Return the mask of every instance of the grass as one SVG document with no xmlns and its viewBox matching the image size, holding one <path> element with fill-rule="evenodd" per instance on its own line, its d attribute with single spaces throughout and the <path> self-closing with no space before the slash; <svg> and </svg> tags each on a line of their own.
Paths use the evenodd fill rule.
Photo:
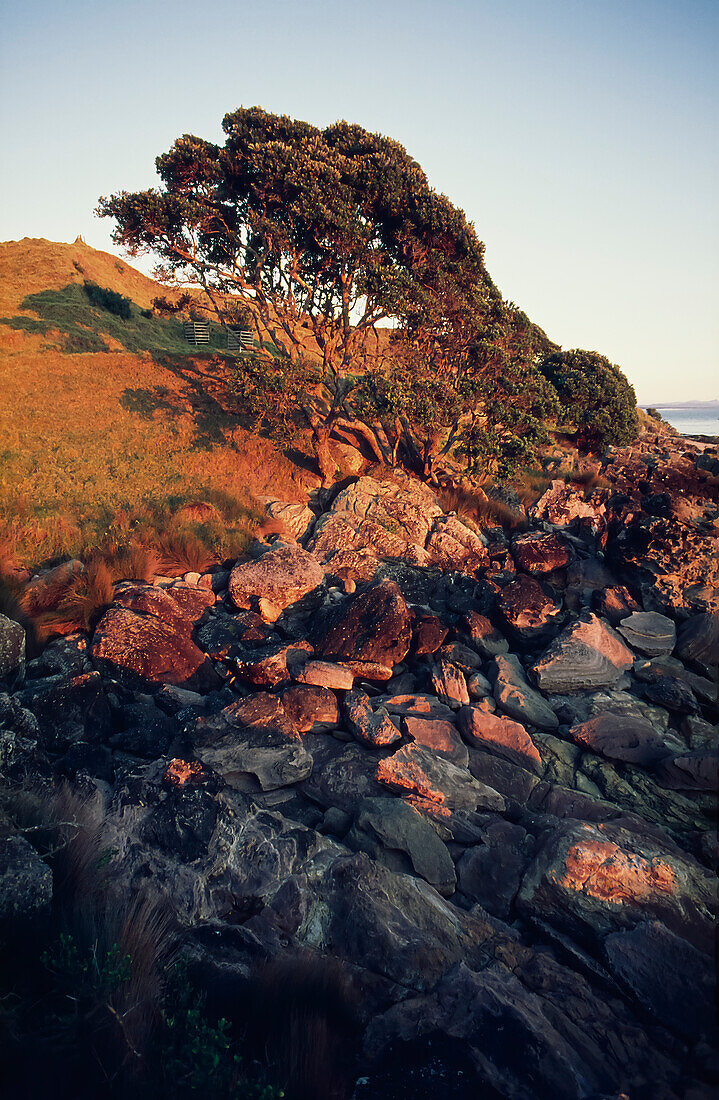
<svg viewBox="0 0 719 1100">
<path fill-rule="evenodd" d="M 471 525 L 476 525 L 480 530 L 498 526 L 502 526 L 507 531 L 523 530 L 527 524 L 526 517 L 521 513 L 500 500 L 489 498 L 484 494 L 480 495 L 476 492 L 462 487 L 450 488 L 439 487 L 435 492 L 442 507 L 445 512 L 456 512 L 458 516 L 469 520 Z"/>
<path fill-rule="evenodd" d="M 0 318 L 0 323 L 11 328 L 48 337 L 48 344 L 65 353 L 79 353 L 110 350 L 111 345 L 135 353 L 161 351 L 173 351 L 187 355 L 189 349 L 180 320 L 161 317 L 132 303 L 128 306 L 129 316 L 124 318 L 97 303 L 103 298 L 90 294 L 82 284 L 72 283 L 59 290 L 51 289 L 27 295 L 20 304 L 20 310 L 30 312 L 36 316 L 17 315 Z M 210 322 L 210 342 L 201 350 L 206 352 L 227 351 L 226 333 L 220 324 Z"/>
</svg>

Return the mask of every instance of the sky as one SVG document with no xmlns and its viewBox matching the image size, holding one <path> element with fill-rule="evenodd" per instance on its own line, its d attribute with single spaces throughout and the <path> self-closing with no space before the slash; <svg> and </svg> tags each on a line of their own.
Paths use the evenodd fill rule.
<svg viewBox="0 0 719 1100">
<path fill-rule="evenodd" d="M 505 298 L 516 303 L 562 347 L 597 350 L 624 369 L 642 403 L 719 399 L 719 3 L 715 0 L 566 0 L 332 0 L 124 0 L 123 4 L 81 0 L 1 0 L 3 32 L 0 48 L 0 116 L 5 154 L 0 172 L 0 241 L 30 236 L 71 242 L 79 234 L 93 247 L 118 252 L 110 242 L 111 222 L 94 217 L 98 196 L 155 185 L 154 159 L 185 132 L 220 142 L 223 115 L 239 106 L 257 106 L 323 126 L 342 118 L 398 139 L 423 167 L 432 185 L 465 211 L 486 246 L 486 266 Z"/>
</svg>

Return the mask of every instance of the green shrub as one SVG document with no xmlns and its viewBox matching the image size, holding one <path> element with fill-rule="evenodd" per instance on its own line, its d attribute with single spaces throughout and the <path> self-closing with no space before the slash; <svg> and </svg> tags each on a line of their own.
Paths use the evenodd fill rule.
<svg viewBox="0 0 719 1100">
<path fill-rule="evenodd" d="M 90 281 L 85 280 L 84 285 L 85 292 L 92 305 L 109 312 L 124 320 L 129 320 L 131 316 L 131 300 L 108 288 L 103 288 Z"/>
<path fill-rule="evenodd" d="M 540 367 L 541 372 L 554 388 L 559 398 L 564 422 L 573 424 L 576 429 L 578 446 L 586 452 L 601 453 L 608 445 L 624 445 L 634 440 L 639 432 L 635 390 L 620 369 L 598 353 L 581 350 L 555 352 L 546 357 Z"/>
</svg>

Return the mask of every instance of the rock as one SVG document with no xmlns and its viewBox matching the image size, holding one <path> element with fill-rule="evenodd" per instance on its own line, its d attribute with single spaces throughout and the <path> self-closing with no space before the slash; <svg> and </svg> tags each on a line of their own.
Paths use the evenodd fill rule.
<svg viewBox="0 0 719 1100">
<path fill-rule="evenodd" d="M 345 658 L 343 664 L 355 678 L 376 682 L 386 682 L 393 678 L 393 667 L 376 662 L 357 660 L 350 658 Z"/>
<path fill-rule="evenodd" d="M 165 713 L 152 703 L 133 702 L 124 706 L 121 715 L 122 729 L 109 740 L 113 747 L 129 754 L 152 759 L 156 759 L 166 754 L 171 742 L 177 731 L 175 722 Z M 203 697 L 197 696 L 201 702 Z"/>
<path fill-rule="evenodd" d="M 507 640 L 497 629 L 486 616 L 470 610 L 464 618 L 471 640 L 480 655 L 486 658 L 505 653 L 510 649 Z"/>
<path fill-rule="evenodd" d="M 204 589 L 178 582 L 165 587 L 134 581 L 120 581 L 113 586 L 113 604 L 131 611 L 153 616 L 186 631 L 201 618 L 205 611 L 215 603 L 213 594 Z"/>
<path fill-rule="evenodd" d="M 282 693 L 281 700 L 283 711 L 301 733 L 311 732 L 315 733 L 324 732 L 336 728 L 339 723 L 339 710 L 336 697 L 327 687 L 307 684 L 302 684 L 288 688 Z"/>
<path fill-rule="evenodd" d="M 407 605 L 395 582 L 388 580 L 373 585 L 333 610 L 325 620 L 316 624 L 313 634 L 317 655 L 325 657 L 332 657 L 345 661 L 373 662 L 385 666 L 391 666 L 400 663 L 409 651 L 411 640 L 411 619 Z"/>
<path fill-rule="evenodd" d="M 675 653 L 683 660 L 695 662 L 713 671 L 715 675 L 719 666 L 719 613 L 713 612 L 696 615 L 687 620 L 680 629 Z"/>
<path fill-rule="evenodd" d="M 256 614 L 252 612 L 236 615 L 216 612 L 197 628 L 195 635 L 199 648 L 215 659 L 226 658 L 233 646 L 239 645 L 246 648 L 268 644 L 277 639 L 277 635 L 273 634 L 270 627 Z"/>
<path fill-rule="evenodd" d="M 98 741 L 107 735 L 111 727 L 110 708 L 100 673 L 93 671 L 67 679 L 60 676 L 29 682 L 26 688 L 15 698 L 35 715 L 38 721 L 40 734 L 52 751 L 62 750 L 75 741 Z"/>
<path fill-rule="evenodd" d="M 245 776 L 254 776 L 264 792 L 300 782 L 308 777 L 312 770 L 313 757 L 301 743 L 299 731 L 286 714 L 279 696 L 261 692 L 229 705 L 212 717 L 198 719 L 192 739 L 195 754 L 202 763 L 217 772 L 229 785 L 243 789 Z"/>
<path fill-rule="evenodd" d="M 0 680 L 22 675 L 26 652 L 25 630 L 19 623 L 0 613 Z"/>
<path fill-rule="evenodd" d="M 489 559 L 485 543 L 481 537 L 463 524 L 459 518 L 453 515 L 441 515 L 436 517 L 426 547 L 432 565 L 443 570 L 470 573 L 489 566 Z"/>
<path fill-rule="evenodd" d="M 333 502 L 331 511 L 318 518 L 309 547 L 313 554 L 331 570 L 335 568 L 335 556 L 349 552 L 369 552 L 375 561 L 386 558 L 401 559 L 424 565 L 430 560 L 425 545 L 434 521 L 442 512 L 433 493 L 423 483 L 408 480 L 405 486 L 362 477 L 352 485 L 340 492 Z"/>
<path fill-rule="evenodd" d="M 315 515 L 310 508 L 303 504 L 278 500 L 267 501 L 265 508 L 266 513 L 270 518 L 278 521 L 286 534 L 299 541 L 304 539 L 309 533 L 315 521 Z"/>
<path fill-rule="evenodd" d="M 492 695 L 492 686 L 489 680 L 479 672 L 475 672 L 468 677 L 467 682 L 467 688 L 470 700 L 475 700 L 484 699 Z"/>
<path fill-rule="evenodd" d="M 205 855 L 215 832 L 219 813 L 218 803 L 210 793 L 200 788 L 189 787 L 170 791 L 162 802 L 153 809 L 142 828 L 142 839 L 150 845 L 180 858 L 183 862 L 191 863 Z"/>
<path fill-rule="evenodd" d="M 634 612 L 641 612 L 641 607 L 625 586 L 617 585 L 595 591 L 594 609 L 614 626 Z"/>
<path fill-rule="evenodd" d="M 93 637 L 91 650 L 94 663 L 103 673 L 141 690 L 153 685 L 172 684 L 201 692 L 211 690 L 219 685 L 219 680 L 207 656 L 195 645 L 190 636 L 191 624 L 180 615 L 173 618 L 159 618 L 154 614 L 142 614 L 126 608 L 110 608 L 97 624 Z"/>
<path fill-rule="evenodd" d="M 633 763 L 649 768 L 668 753 L 663 738 L 645 718 L 635 716 L 607 713 L 599 714 L 585 722 L 572 727 L 569 732 L 569 736 L 574 743 L 592 752 L 600 754 L 610 759 Z"/>
<path fill-rule="evenodd" d="M 412 652 L 414 656 L 430 655 L 438 650 L 447 636 L 448 628 L 434 615 L 427 613 L 414 613 L 412 617 Z"/>
<path fill-rule="evenodd" d="M 510 762 L 504 758 L 479 749 L 470 749 L 469 769 L 472 775 L 482 783 L 496 790 L 506 798 L 520 805 L 526 804 L 534 790 L 540 782 L 536 774 Z"/>
<path fill-rule="evenodd" d="M 454 642 L 440 647 L 436 654 L 436 658 L 449 662 L 466 675 L 470 675 L 481 667 L 482 661 L 476 651 L 459 642 Z"/>
<path fill-rule="evenodd" d="M 657 781 L 663 788 L 679 790 L 696 790 L 719 791 L 719 751 L 715 747 L 713 751 L 704 749 L 668 757 L 661 761 L 655 771 Z"/>
<path fill-rule="evenodd" d="M 319 601 L 321 588 L 324 580 L 324 572 L 312 556 L 296 544 L 277 543 L 256 561 L 237 562 L 231 573 L 228 590 L 232 602 L 238 609 L 258 612 L 265 622 L 274 623 L 287 608 L 293 607 L 302 601 L 303 607 Z"/>
<path fill-rule="evenodd" d="M 457 864 L 458 889 L 472 901 L 480 904 L 482 908 L 494 916 L 507 919 L 531 854 L 531 839 L 522 827 L 499 818 L 489 824 L 483 832 L 483 843 L 470 847 L 460 858 Z"/>
<path fill-rule="evenodd" d="M 429 801 L 454 809 L 483 809 L 502 812 L 505 806 L 504 799 L 494 790 L 476 781 L 467 771 L 415 744 L 408 744 L 380 762 L 376 770 L 377 781 L 393 790 L 406 794 L 415 794 Z"/>
<path fill-rule="evenodd" d="M 454 713 L 451 708 L 440 702 L 434 695 L 422 694 L 403 694 L 399 695 L 385 696 L 380 697 L 381 703 L 389 713 L 402 716 L 411 715 L 419 717 L 452 720 Z"/>
<path fill-rule="evenodd" d="M 518 909 L 527 916 L 537 916 L 552 926 L 589 940 L 635 925 L 640 920 L 656 919 L 700 950 L 710 953 L 712 941 L 712 912 L 716 903 L 711 877 L 700 865 L 676 853 L 669 853 L 652 838 L 629 833 L 609 823 L 598 825 L 567 823 L 547 835 L 525 875 L 517 899 Z"/>
<path fill-rule="evenodd" d="M 542 768 L 542 760 L 540 754 L 529 735 L 521 724 L 510 719 L 489 714 L 479 708 L 467 706 L 459 710 L 458 723 L 460 731 L 469 744 L 475 747 L 500 756 L 529 770 L 541 774 Z"/>
<path fill-rule="evenodd" d="M 594 614 L 585 612 L 579 620 L 569 625 L 549 647 L 533 668 L 539 688 L 545 692 L 567 693 L 615 685 L 624 671 L 632 666 L 633 656 L 614 631 Z"/>
<path fill-rule="evenodd" d="M 694 713 L 699 709 L 696 698 L 690 687 L 683 681 L 673 677 L 664 676 L 649 684 L 644 689 L 646 697 L 654 703 L 669 710 L 684 713 Z"/>
<path fill-rule="evenodd" d="M 402 730 L 410 740 L 442 756 L 461 767 L 467 767 L 469 760 L 467 749 L 461 740 L 453 723 L 447 720 L 408 716 L 402 718 Z"/>
<path fill-rule="evenodd" d="M 556 729 L 559 723 L 557 717 L 549 703 L 536 691 L 530 687 L 525 678 L 523 669 L 516 655 L 509 654 L 505 656 L 499 655 L 494 659 L 489 675 L 494 677 L 494 699 L 503 712 L 524 723 L 546 730 Z"/>
<path fill-rule="evenodd" d="M 433 688 L 440 700 L 453 709 L 457 709 L 461 706 L 470 703 L 465 677 L 459 669 L 448 661 L 441 659 L 432 665 L 431 678 Z"/>
<path fill-rule="evenodd" d="M 377 858 L 377 847 L 406 853 L 414 872 L 432 885 L 444 896 L 449 896 L 455 891 L 456 875 L 453 863 L 446 846 L 440 839 L 436 831 L 423 815 L 399 798 L 380 798 L 364 799 L 360 804 L 352 832 L 348 835 L 347 842 L 351 847 L 362 847 L 362 833 L 366 834 L 375 839 L 374 851 L 369 852 Z"/>
<path fill-rule="evenodd" d="M 0 838 L 0 945 L 5 947 L 39 931 L 40 927 L 49 921 L 53 887 L 52 871 L 28 841 L 23 836 L 9 835 Z"/>
<path fill-rule="evenodd" d="M 310 660 L 296 668 L 293 672 L 294 678 L 297 682 L 333 690 L 351 690 L 354 682 L 354 673 L 348 668 L 335 662 Z"/>
<path fill-rule="evenodd" d="M 342 712 L 346 726 L 359 742 L 370 747 L 385 747 L 400 740 L 400 731 L 383 708 L 373 713 L 369 697 L 361 691 L 349 691 L 342 700 Z"/>
<path fill-rule="evenodd" d="M 594 494 L 589 501 L 584 501 L 584 494 L 560 480 L 555 480 L 531 510 L 531 515 L 535 518 L 546 520 L 556 526 L 567 526 L 578 520 L 587 521 L 594 530 L 603 529 L 606 506 L 602 493 Z"/>
<path fill-rule="evenodd" d="M 544 575 L 566 566 L 572 560 L 568 545 L 555 534 L 532 533 L 517 535 L 512 541 L 512 554 L 518 568 L 532 575 Z"/>
<path fill-rule="evenodd" d="M 697 1037 L 715 1029 L 714 986 L 705 955 L 666 928 L 659 920 L 639 922 L 632 930 L 612 933 L 605 939 L 604 952 L 607 964 L 614 975 L 648 1013 L 674 1032 L 696 1041 Z"/>
<path fill-rule="evenodd" d="M 386 793 L 376 780 L 377 750 L 370 750 L 358 744 L 340 744 L 328 738 L 322 750 L 313 749 L 314 765 L 312 776 L 301 784 L 300 791 L 323 808 L 335 807 L 353 816 L 361 800 L 366 797 L 378 797 Z"/>
<path fill-rule="evenodd" d="M 155 698 L 156 705 L 168 715 L 174 715 L 187 707 L 194 707 L 199 710 L 203 708 L 205 703 L 205 698 L 199 693 L 180 688 L 174 685 L 164 685 L 158 692 Z"/>
<path fill-rule="evenodd" d="M 529 643 L 541 641 L 552 635 L 554 631 L 555 622 L 561 611 L 561 607 L 552 596 L 534 577 L 523 575 L 503 588 L 497 599 L 498 609 L 510 635 L 520 642 Z"/>
<path fill-rule="evenodd" d="M 656 612 L 635 612 L 621 621 L 618 630 L 634 649 L 648 656 L 657 656 L 671 653 L 676 641 L 676 629 L 672 620 L 667 617 Z"/>
</svg>

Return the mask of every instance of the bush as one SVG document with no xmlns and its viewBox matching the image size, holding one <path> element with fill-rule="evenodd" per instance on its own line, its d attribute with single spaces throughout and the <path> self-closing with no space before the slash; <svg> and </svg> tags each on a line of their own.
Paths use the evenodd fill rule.
<svg viewBox="0 0 719 1100">
<path fill-rule="evenodd" d="M 663 418 L 661 414 L 655 407 L 650 407 L 646 409 L 647 415 L 658 421 L 663 421 Z"/>
<path fill-rule="evenodd" d="M 84 286 L 85 292 L 92 305 L 111 313 L 124 320 L 129 320 L 131 316 L 131 300 L 108 288 L 103 288 L 92 282 L 85 279 Z"/>
<path fill-rule="evenodd" d="M 546 357 L 539 369 L 557 392 L 565 422 L 573 423 L 576 429 L 578 446 L 586 452 L 601 453 L 608 445 L 622 445 L 632 442 L 637 437 L 638 421 L 635 392 L 622 371 L 598 353 L 581 350 L 555 352 Z"/>
</svg>

